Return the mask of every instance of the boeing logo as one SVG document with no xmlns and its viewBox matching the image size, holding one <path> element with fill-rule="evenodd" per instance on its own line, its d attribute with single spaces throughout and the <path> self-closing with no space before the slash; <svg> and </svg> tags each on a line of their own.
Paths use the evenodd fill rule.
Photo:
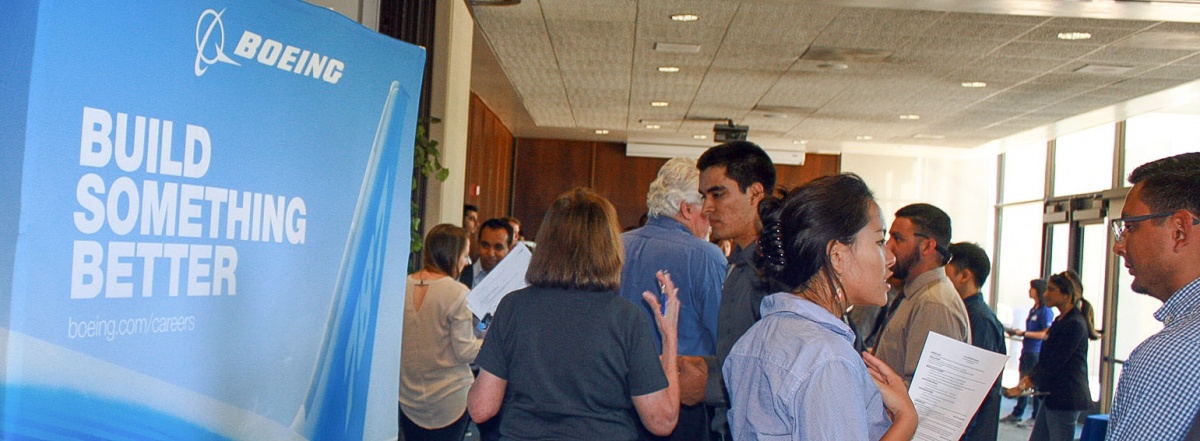
<svg viewBox="0 0 1200 441">
<path fill-rule="evenodd" d="M 224 28 L 221 17 L 225 10 L 218 12 L 212 9 L 208 9 L 201 14 L 196 25 L 195 37 L 197 54 L 195 60 L 195 75 L 200 76 L 204 74 L 209 66 L 218 62 L 241 65 L 224 54 L 225 37 Z M 213 34 L 214 30 L 218 33 L 214 38 Z M 211 51 L 208 50 L 212 39 Z"/>
<path fill-rule="evenodd" d="M 338 59 L 269 38 L 245 29 L 233 51 L 233 55 L 284 71 L 336 85 L 343 75 L 345 63 Z M 197 77 L 203 75 L 209 66 L 219 63 L 224 63 L 240 66 L 240 64 L 225 54 L 225 30 L 220 17 L 226 10 L 217 11 L 209 9 L 200 14 L 196 27 L 196 46 L 195 73 Z"/>
</svg>

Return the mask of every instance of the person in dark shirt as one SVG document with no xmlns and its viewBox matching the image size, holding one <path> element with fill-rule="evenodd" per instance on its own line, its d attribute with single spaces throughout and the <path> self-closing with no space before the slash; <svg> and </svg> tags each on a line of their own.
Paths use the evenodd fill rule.
<svg viewBox="0 0 1200 441">
<path fill-rule="evenodd" d="M 775 191 L 776 171 L 770 157 L 756 144 L 744 141 L 732 141 L 710 148 L 697 160 L 697 167 L 700 171 L 699 189 L 704 195 L 702 211 L 708 218 L 714 240 L 732 240 L 734 247 L 728 258 L 729 268 L 722 290 L 718 314 L 716 354 L 698 360 L 694 357 L 681 357 L 681 364 L 686 366 L 695 365 L 702 360 L 706 370 L 706 376 L 690 375 L 687 370 L 681 374 L 681 389 L 689 391 L 703 391 L 706 404 L 714 408 L 712 427 L 718 439 L 730 440 L 726 415 L 729 405 L 727 390 L 722 377 L 722 366 L 734 344 L 761 316 L 760 308 L 763 298 L 771 292 L 759 277 L 754 265 L 754 259 L 758 252 L 756 241 L 760 233 L 759 204 Z"/>
<path fill-rule="evenodd" d="M 504 407 L 499 431 L 503 439 L 603 439 L 632 441 L 638 438 L 635 417 L 654 435 L 670 435 L 677 423 L 680 402 L 677 359 L 677 323 L 680 307 L 675 287 L 665 273 L 657 274 L 666 305 L 660 304 L 658 294 L 646 292 L 643 297 L 655 311 L 664 311 L 655 318 L 661 335 L 662 355 L 657 354 L 652 334 L 636 306 L 617 295 L 624 255 L 613 204 L 589 189 L 577 188 L 557 197 L 542 221 L 526 277 L 531 286 L 507 294 L 500 302 L 476 361 L 481 372 L 468 393 L 468 410 L 474 422 L 481 423 L 493 418 Z"/>
<path fill-rule="evenodd" d="M 1017 386 L 1005 390 L 1004 394 L 1011 397 L 1035 387 L 1039 391 L 1047 394 L 1036 418 L 1030 440 L 1069 441 L 1073 439 L 1075 426 L 1081 412 L 1088 409 L 1092 404 L 1087 375 L 1088 339 L 1095 340 L 1100 337 L 1094 327 L 1094 309 L 1084 297 L 1078 275 L 1072 270 L 1050 276 L 1045 299 L 1047 305 L 1057 308 L 1060 313 L 1049 329 L 1047 338 L 1043 344 L 1039 361 L 1028 376 L 1022 377 Z"/>
<path fill-rule="evenodd" d="M 990 274 L 991 263 L 985 251 L 975 244 L 961 242 L 953 244 L 948 247 L 951 259 L 945 268 L 946 274 L 962 299 L 967 312 L 971 330 L 972 344 L 976 347 L 1007 355 L 1003 328 L 995 314 L 983 299 L 980 289 Z M 1001 392 L 1000 378 L 998 377 L 984 399 L 962 436 L 961 440 L 996 440 L 998 432 Z"/>
</svg>

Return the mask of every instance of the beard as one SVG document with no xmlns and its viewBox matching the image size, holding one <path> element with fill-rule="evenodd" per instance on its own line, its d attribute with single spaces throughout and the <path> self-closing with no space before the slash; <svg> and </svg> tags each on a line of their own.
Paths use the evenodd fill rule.
<svg viewBox="0 0 1200 441">
<path fill-rule="evenodd" d="M 915 253 L 904 256 L 902 259 L 899 255 L 896 261 L 891 269 L 893 277 L 903 280 L 907 280 L 910 270 L 916 263 L 919 256 Z"/>
</svg>

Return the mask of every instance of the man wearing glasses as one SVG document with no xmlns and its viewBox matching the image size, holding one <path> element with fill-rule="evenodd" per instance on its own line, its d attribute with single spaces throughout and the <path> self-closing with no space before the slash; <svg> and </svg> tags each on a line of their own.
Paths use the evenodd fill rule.
<svg viewBox="0 0 1200 441">
<path fill-rule="evenodd" d="M 1200 408 L 1200 153 L 1187 153 L 1148 163 L 1136 168 L 1128 179 L 1134 185 L 1127 196 L 1120 218 L 1112 221 L 1115 240 L 1113 251 L 1122 257 L 1132 278 L 1132 290 L 1161 300 L 1165 303 L 1153 316 L 1165 325 L 1162 330 L 1137 346 L 1124 365 L 1114 400 L 1107 440 L 1155 439 L 1160 440 L 1183 440 Z"/>
<path fill-rule="evenodd" d="M 951 258 L 947 249 L 951 235 L 951 220 L 944 211 L 930 204 L 919 203 L 906 206 L 897 211 L 889 233 L 887 246 L 897 258 L 892 268 L 893 276 L 904 281 L 904 288 L 894 301 L 888 312 L 889 317 L 877 341 L 874 354 L 905 379 L 906 384 L 911 383 L 929 331 L 935 332 L 970 344 L 970 327 L 967 312 L 954 286 L 945 273 L 944 266 Z"/>
</svg>

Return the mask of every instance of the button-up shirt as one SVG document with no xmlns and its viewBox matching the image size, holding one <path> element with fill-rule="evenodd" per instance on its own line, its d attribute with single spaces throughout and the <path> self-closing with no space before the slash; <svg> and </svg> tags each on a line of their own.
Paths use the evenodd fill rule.
<svg viewBox="0 0 1200 441">
<path fill-rule="evenodd" d="M 738 340 L 760 317 L 760 306 L 764 297 L 769 294 L 766 285 L 760 282 L 754 263 L 754 258 L 757 254 L 757 245 L 752 243 L 744 248 L 738 246 L 733 250 L 728 259 L 730 265 L 725 283 L 723 287 L 718 318 L 718 332 L 716 356 L 707 358 L 709 378 L 706 387 L 706 403 L 720 407 L 728 407 L 729 403 L 722 375 L 722 366 L 731 349 Z"/>
<path fill-rule="evenodd" d="M 1171 440 L 1183 439 L 1200 407 L 1200 278 L 1191 282 L 1172 295 L 1153 316 L 1164 324 L 1163 329 L 1137 346 L 1123 367 L 1114 402 L 1108 433 L 1108 440 L 1138 440 L 1142 439 Z"/>
<path fill-rule="evenodd" d="M 652 311 L 641 295 L 646 291 L 661 293 L 655 273 L 660 270 L 667 270 L 679 292 L 680 308 L 678 327 L 678 354 L 683 355 L 704 356 L 713 355 L 716 349 L 718 313 L 722 287 L 726 274 L 726 259 L 716 245 L 696 237 L 683 224 L 672 218 L 657 216 L 649 219 L 644 227 L 622 234 L 625 252 L 625 260 L 621 275 L 620 295 L 639 307 L 647 318 L 647 325 L 654 333 L 657 347 L 661 353 L 661 338 L 653 316 L 658 311 Z"/>
<path fill-rule="evenodd" d="M 789 293 L 776 293 L 762 300 L 762 319 L 751 327 L 732 349 L 724 364 L 724 374 L 730 393 L 729 423 L 735 440 L 857 440 L 881 438 L 891 424 L 884 407 L 881 392 L 870 377 L 862 359 L 853 347 L 854 335 L 848 325 L 820 306 Z"/>
<path fill-rule="evenodd" d="M 904 379 L 906 383 L 911 383 L 929 331 L 935 332 L 960 341 L 970 343 L 970 326 L 964 305 L 954 287 L 945 274 L 944 267 L 937 267 L 919 275 L 905 285 L 902 298 L 897 298 L 900 302 L 879 337 L 876 355 Z"/>
</svg>

